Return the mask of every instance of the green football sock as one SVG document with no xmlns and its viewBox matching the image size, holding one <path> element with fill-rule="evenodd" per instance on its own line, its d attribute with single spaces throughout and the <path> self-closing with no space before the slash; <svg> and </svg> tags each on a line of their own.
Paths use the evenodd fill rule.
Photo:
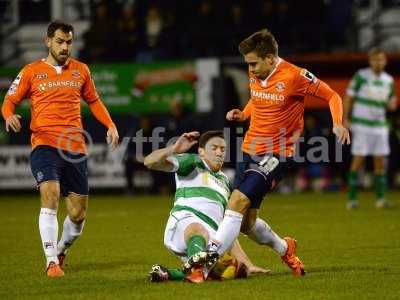
<svg viewBox="0 0 400 300">
<path fill-rule="evenodd" d="M 180 281 L 184 279 L 185 277 L 185 275 L 183 271 L 179 269 L 170 268 L 166 269 L 168 270 L 169 276 L 169 280 L 176 281 Z"/>
<path fill-rule="evenodd" d="M 206 248 L 206 241 L 204 237 L 199 235 L 194 235 L 192 236 L 191 236 L 187 243 L 187 253 L 188 257 L 190 257 L 196 253 L 200 251 L 204 251 Z"/>
<path fill-rule="evenodd" d="M 386 176 L 384 175 L 379 174 L 375 174 L 375 190 L 376 198 L 377 200 L 384 199 L 385 192 L 386 188 Z"/>
<path fill-rule="evenodd" d="M 350 171 L 348 174 L 348 200 L 351 201 L 356 201 L 357 199 L 357 192 L 358 179 L 357 172 L 353 171 Z"/>
</svg>

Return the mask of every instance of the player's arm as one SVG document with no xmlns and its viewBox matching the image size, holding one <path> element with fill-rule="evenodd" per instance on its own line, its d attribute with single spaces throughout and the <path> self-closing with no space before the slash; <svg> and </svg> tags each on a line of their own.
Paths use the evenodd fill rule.
<svg viewBox="0 0 400 300">
<path fill-rule="evenodd" d="M 92 113 L 98 121 L 104 125 L 108 130 L 106 136 L 107 142 L 114 150 L 117 145 L 118 145 L 119 135 L 116 126 L 112 120 L 107 109 L 104 105 L 100 99 L 98 99 L 98 100 L 94 102 L 88 103 L 88 105 Z"/>
<path fill-rule="evenodd" d="M 232 247 L 230 251 L 232 256 L 234 256 L 238 261 L 238 262 L 243 264 L 246 266 L 248 275 L 258 273 L 270 273 L 270 270 L 265 269 L 257 266 L 252 262 L 243 249 L 240 244 L 238 240 L 235 240 Z"/>
<path fill-rule="evenodd" d="M 349 127 L 350 123 L 350 114 L 353 106 L 354 100 L 355 99 L 347 94 L 346 94 L 343 99 L 343 122 L 344 126 Z"/>
<path fill-rule="evenodd" d="M 346 94 L 343 99 L 343 123 L 347 128 L 350 124 L 350 115 L 353 107 L 354 101 L 354 99 L 362 84 L 363 80 L 362 76 L 361 76 L 358 71 L 352 78 L 346 90 Z"/>
<path fill-rule="evenodd" d="M 391 111 L 395 111 L 397 108 L 397 100 L 398 100 L 396 96 L 394 83 L 392 81 L 391 87 L 391 91 L 389 97 L 389 101 L 387 107 L 388 110 Z"/>
<path fill-rule="evenodd" d="M 18 75 L 11 85 L 4 99 L 2 106 L 2 115 L 5 121 L 5 128 L 8 133 L 11 128 L 14 132 L 18 132 L 21 130 L 20 115 L 15 114 L 15 109 L 18 104 L 28 95 L 30 88 L 30 73 L 25 67 Z"/>
<path fill-rule="evenodd" d="M 319 80 L 319 85 L 314 94 L 315 97 L 319 98 L 328 102 L 333 122 L 333 132 L 337 137 L 341 144 L 350 144 L 350 136 L 349 131 L 343 124 L 343 106 L 341 97 L 334 91 L 323 81 Z"/>
<path fill-rule="evenodd" d="M 341 144 L 345 143 L 350 144 L 350 136 L 349 131 L 343 124 L 343 106 L 341 97 L 334 91 L 324 82 L 316 78 L 313 74 L 306 70 L 302 69 L 299 74 L 294 84 L 295 93 L 298 93 L 303 95 L 307 94 L 328 102 L 333 122 L 333 132 L 336 136 Z"/>
<path fill-rule="evenodd" d="M 85 71 L 86 79 L 85 83 L 82 90 L 83 94 L 83 98 L 87 103 L 92 113 L 96 119 L 108 129 L 106 137 L 108 144 L 114 149 L 118 145 L 119 135 L 116 126 L 112 120 L 108 111 L 104 104 L 102 102 L 96 90 L 94 82 L 90 75 L 89 69 L 86 67 Z"/>
<path fill-rule="evenodd" d="M 229 121 L 237 121 L 241 122 L 246 120 L 251 116 L 251 112 L 253 108 L 251 101 L 251 99 L 250 99 L 245 107 L 243 111 L 242 111 L 238 109 L 233 109 L 228 112 L 226 116 L 226 119 Z"/>
<path fill-rule="evenodd" d="M 397 97 L 392 97 L 389 102 L 387 108 L 389 111 L 393 111 L 392 112 L 397 110 L 397 101 L 398 103 Z"/>
<path fill-rule="evenodd" d="M 173 159 L 173 155 L 178 154 L 184 153 L 190 149 L 193 145 L 197 143 L 197 140 L 200 134 L 199 132 L 190 132 L 182 134 L 174 144 L 168 147 L 156 150 L 151 153 L 145 157 L 144 161 L 144 165 L 149 169 L 168 172 L 172 172 L 178 169 L 177 162 Z"/>
</svg>

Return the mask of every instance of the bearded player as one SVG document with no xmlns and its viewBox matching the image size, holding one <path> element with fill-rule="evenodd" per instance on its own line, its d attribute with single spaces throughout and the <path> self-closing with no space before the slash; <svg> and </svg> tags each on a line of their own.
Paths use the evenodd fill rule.
<svg viewBox="0 0 400 300">
<path fill-rule="evenodd" d="M 18 133 L 21 129 L 20 116 L 15 113 L 15 108 L 24 98 L 29 98 L 31 106 L 31 121 L 30 128 L 32 132 L 31 138 L 32 150 L 30 159 L 32 173 L 36 180 L 40 192 L 41 206 L 39 217 L 39 230 L 46 261 L 46 272 L 48 277 L 64 277 L 63 264 L 67 250 L 81 234 L 85 223 L 88 200 L 87 153 L 81 119 L 81 99 L 85 100 L 96 119 L 107 128 L 107 140 L 112 148 L 118 144 L 118 132 L 106 108 L 101 101 L 97 93 L 87 65 L 74 59 L 70 58 L 74 34 L 74 30 L 71 25 L 58 21 L 54 21 L 48 25 L 45 43 L 49 50 L 47 57 L 25 66 L 14 81 L 6 94 L 2 108 L 2 114 L 5 120 L 7 131 L 12 130 Z M 64 222 L 61 238 L 57 245 L 58 233 L 57 211 L 60 195 L 66 197 L 66 205 L 68 213 Z"/>
</svg>

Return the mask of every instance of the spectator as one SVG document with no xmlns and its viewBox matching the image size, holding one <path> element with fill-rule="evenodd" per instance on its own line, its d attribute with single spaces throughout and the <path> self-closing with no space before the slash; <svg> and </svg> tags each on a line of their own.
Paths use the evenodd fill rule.
<svg viewBox="0 0 400 300">
<path fill-rule="evenodd" d="M 150 170 L 144 167 L 143 162 L 144 157 L 156 149 L 165 146 L 166 142 L 159 145 L 154 145 L 152 140 L 148 140 L 153 136 L 153 129 L 158 127 L 158 120 L 152 116 L 143 116 L 139 118 L 137 126 L 133 126 L 127 135 L 130 139 L 127 146 L 123 162 L 124 166 L 124 172 L 126 180 L 126 191 L 130 196 L 139 192 L 157 194 L 170 194 L 173 186 L 174 180 L 173 176 L 167 176 L 163 173 L 158 171 Z M 152 148 L 155 146 L 158 148 Z"/>
<path fill-rule="evenodd" d="M 224 28 L 222 34 L 227 39 L 221 39 L 222 41 L 221 47 L 224 47 L 224 55 L 238 55 L 238 51 L 237 46 L 243 38 L 244 36 L 248 35 L 249 31 L 249 26 L 247 22 L 246 17 L 243 6 L 239 3 L 234 3 L 228 11 L 228 15 L 223 27 Z"/>
<path fill-rule="evenodd" d="M 113 36 L 114 21 L 110 17 L 108 6 L 105 2 L 101 2 L 95 9 L 95 15 L 87 32 L 83 36 L 85 47 L 81 54 L 81 58 L 87 62 L 109 61 L 111 57 L 110 51 L 111 47 L 114 48 L 114 34 Z"/>
<path fill-rule="evenodd" d="M 200 2 L 199 7 L 194 11 L 197 12 L 193 16 L 192 22 L 190 24 L 190 46 L 193 50 L 193 52 L 196 56 L 201 57 L 214 56 L 218 54 L 218 44 L 220 37 L 218 34 L 218 30 L 222 30 L 217 21 L 218 19 L 214 3 L 209 0 L 204 0 Z"/>
<path fill-rule="evenodd" d="M 311 0 L 307 1 L 307 5 L 300 1 L 292 0 L 288 0 L 288 9 L 289 19 L 296 26 L 291 26 L 292 35 L 291 33 L 292 43 L 291 41 L 292 51 L 301 52 L 314 52 L 319 51 L 324 47 L 323 42 L 325 41 L 324 34 L 326 22 L 326 6 L 323 0 Z"/>
<path fill-rule="evenodd" d="M 350 26 L 352 22 L 352 18 L 353 0 L 329 0 L 327 8 L 327 41 L 329 48 L 336 47 L 342 47 L 345 45 L 349 31 Z"/>
<path fill-rule="evenodd" d="M 156 6 L 151 6 L 148 10 L 146 15 L 142 33 L 141 34 L 140 42 L 141 48 L 136 58 L 138 62 L 142 63 L 146 63 L 167 58 L 169 53 L 168 52 L 168 45 L 172 42 L 167 40 L 166 28 L 165 25 L 164 20 L 158 7 Z"/>
<path fill-rule="evenodd" d="M 139 32 L 138 21 L 136 15 L 135 8 L 131 5 L 126 4 L 122 7 L 121 11 L 121 15 L 117 22 L 116 27 L 116 36 L 119 37 L 116 42 L 117 47 L 114 50 L 117 61 L 124 61 L 129 62 L 134 60 L 136 56 L 138 50 L 139 44 Z"/>
<path fill-rule="evenodd" d="M 138 126 L 134 126 L 128 133 L 127 135 L 130 139 L 126 150 L 123 162 L 124 164 L 124 170 L 126 181 L 126 190 L 129 195 L 132 195 L 137 192 L 164 194 L 169 191 L 169 185 L 172 184 L 171 179 L 166 178 L 162 173 L 155 171 L 149 171 L 143 164 L 143 158 L 154 150 L 151 142 L 147 139 L 152 136 L 152 131 L 155 126 L 153 119 L 148 116 L 142 116 L 138 122 Z M 135 180 L 140 184 L 135 188 Z"/>
</svg>

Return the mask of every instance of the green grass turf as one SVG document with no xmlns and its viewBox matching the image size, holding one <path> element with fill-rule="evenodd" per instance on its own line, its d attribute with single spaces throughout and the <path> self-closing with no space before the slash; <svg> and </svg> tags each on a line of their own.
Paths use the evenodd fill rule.
<svg viewBox="0 0 400 300">
<path fill-rule="evenodd" d="M 155 284 L 147 281 L 147 273 L 154 262 L 176 267 L 179 261 L 163 247 L 163 231 L 171 201 L 168 197 L 143 197 L 131 198 L 119 196 L 93 196 L 90 201 L 88 219 L 83 236 L 72 248 L 67 258 L 66 277 L 59 279 L 47 279 L 44 273 L 44 261 L 39 238 L 37 222 L 39 202 L 36 197 L 1 195 L 0 203 L 0 299 L 63 299 L 67 298 L 80 299 L 380 299 L 400 299 L 400 193 L 391 193 L 387 196 L 398 206 L 390 210 L 375 210 L 372 194 L 361 193 L 360 210 L 348 212 L 345 208 L 345 194 L 319 194 L 271 195 L 264 204 L 260 214 L 279 234 L 294 236 L 298 241 L 298 254 L 305 262 L 307 274 L 304 278 L 294 278 L 287 268 L 273 252 L 241 237 L 242 245 L 255 262 L 272 270 L 273 275 L 223 282 L 209 282 L 199 285 L 177 282 Z M 63 203 L 60 208 L 59 220 L 60 228 L 65 214 L 65 207 Z"/>
</svg>

